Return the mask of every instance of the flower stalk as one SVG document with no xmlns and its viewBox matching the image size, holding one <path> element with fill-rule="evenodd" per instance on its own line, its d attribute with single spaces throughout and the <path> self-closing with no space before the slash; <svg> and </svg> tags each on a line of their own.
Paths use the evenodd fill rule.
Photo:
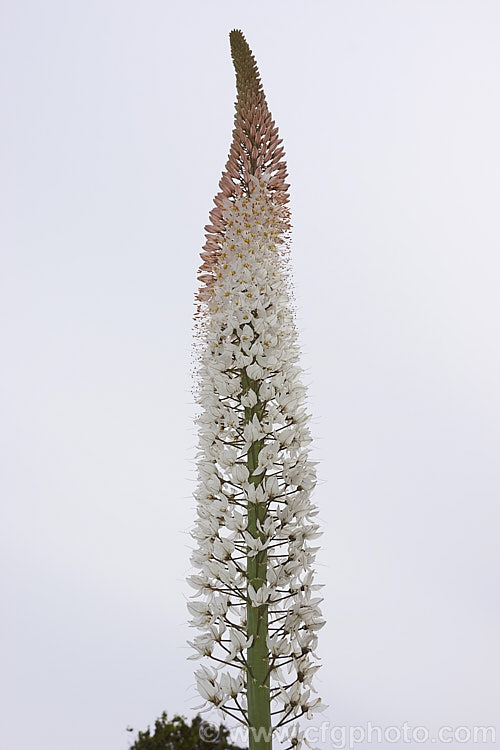
<svg viewBox="0 0 500 750">
<path fill-rule="evenodd" d="M 252 750 L 269 750 L 271 746 L 270 679 L 268 639 L 268 607 L 266 603 L 255 607 L 249 598 L 247 604 L 247 633 L 252 642 L 247 651 L 248 672 L 247 681 L 248 726 L 260 729 L 261 735 L 249 735 L 249 745 Z M 253 556 L 251 548 L 247 547 L 246 573 L 248 586 L 252 586 L 256 593 L 267 583 L 267 551 L 265 547 Z M 261 530 L 265 525 L 267 514 L 266 503 L 247 503 L 247 530 L 251 537 L 258 540 L 265 546 L 266 536 Z M 248 451 L 246 464 L 249 474 L 249 479 L 256 488 L 262 483 L 265 472 L 255 474 L 258 469 L 260 452 L 264 444 L 262 439 L 252 442 Z M 254 406 L 245 408 L 245 424 L 251 423 L 254 416 L 260 421 L 264 414 L 264 403 L 257 400 Z M 259 383 L 250 379 L 243 368 L 241 374 L 242 393 L 248 397 L 248 392 L 258 393 Z"/>
<path fill-rule="evenodd" d="M 268 108 L 253 55 L 241 31 L 230 32 L 232 56 L 236 72 L 237 101 L 232 145 L 210 216 L 202 259 L 196 321 L 199 346 L 198 388 L 200 451 L 198 462 L 197 515 L 193 536 L 197 543 L 191 559 L 196 572 L 188 580 L 200 600 L 188 603 L 192 625 L 201 632 L 193 641 L 194 657 L 212 661 L 196 671 L 197 686 L 208 708 L 214 707 L 248 727 L 250 750 L 271 750 L 273 731 L 322 709 L 320 698 L 313 697 L 317 634 L 323 623 L 312 570 L 316 549 L 309 543 L 320 535 L 310 495 L 315 484 L 315 470 L 307 452 L 310 438 L 293 313 L 288 268 L 289 223 L 287 169 L 277 129 Z M 298 725 L 289 734 L 289 748 L 300 746 Z"/>
</svg>

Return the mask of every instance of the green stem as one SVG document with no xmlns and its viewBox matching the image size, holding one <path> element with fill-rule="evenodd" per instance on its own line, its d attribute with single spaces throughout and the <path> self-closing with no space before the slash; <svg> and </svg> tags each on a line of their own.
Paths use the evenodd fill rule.
<svg viewBox="0 0 500 750">
<path fill-rule="evenodd" d="M 249 733 L 249 750 L 272 750 L 271 728 L 269 661 L 269 651 L 266 643 L 268 631 L 268 605 L 253 607 L 247 596 L 247 637 L 253 636 L 253 641 L 247 652 L 247 690 Z M 263 550 L 254 556 L 247 555 L 247 585 L 251 584 L 256 591 L 267 582 L 267 551 Z M 255 538 L 264 538 L 258 529 L 257 522 L 264 523 L 267 513 L 266 503 L 254 503 L 248 502 L 248 533 Z M 264 441 L 259 439 L 251 445 L 247 457 L 247 465 L 250 475 L 249 481 L 258 486 L 263 480 L 265 472 L 254 477 L 252 475 L 258 464 L 258 457 Z M 258 401 L 254 407 L 245 409 L 245 419 L 250 422 L 255 414 L 260 421 L 265 406 Z M 241 374 L 244 394 L 251 388 L 257 391 L 259 385 L 247 377 L 245 370 Z"/>
</svg>

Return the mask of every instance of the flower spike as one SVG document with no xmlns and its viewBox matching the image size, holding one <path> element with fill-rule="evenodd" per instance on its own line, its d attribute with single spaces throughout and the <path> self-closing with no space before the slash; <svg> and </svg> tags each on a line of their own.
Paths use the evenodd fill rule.
<svg viewBox="0 0 500 750">
<path fill-rule="evenodd" d="M 322 707 L 320 699 L 311 696 L 316 665 L 317 631 L 324 625 L 312 575 L 319 529 L 311 496 L 316 480 L 314 466 L 308 455 L 310 436 L 294 318 L 290 302 L 288 246 L 289 221 L 287 171 L 277 129 L 269 111 L 254 58 L 241 31 L 230 32 L 232 56 L 236 72 L 237 99 L 232 145 L 211 214 L 201 259 L 198 326 L 200 360 L 198 369 L 199 439 L 197 518 L 192 535 L 197 545 L 191 557 L 195 573 L 188 578 L 196 600 L 188 603 L 192 626 L 200 632 L 191 643 L 194 658 L 208 660 L 212 667 L 203 666 L 195 673 L 199 690 L 207 705 L 248 726 L 250 750 L 271 750 L 273 730 L 295 725 L 287 742 L 298 748 L 302 737 L 295 723 L 302 716 L 309 718 Z"/>
</svg>

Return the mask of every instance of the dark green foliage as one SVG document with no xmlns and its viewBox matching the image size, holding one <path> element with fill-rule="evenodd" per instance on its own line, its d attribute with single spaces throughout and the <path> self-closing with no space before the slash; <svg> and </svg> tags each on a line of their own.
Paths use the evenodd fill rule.
<svg viewBox="0 0 500 750">
<path fill-rule="evenodd" d="M 243 750 L 229 742 L 229 730 L 222 724 L 218 727 L 203 721 L 199 715 L 193 718 L 189 726 L 184 717 L 176 715 L 169 721 L 165 711 L 156 721 L 153 734 L 150 728 L 143 732 L 139 731 L 136 740 L 129 750 Z"/>
</svg>

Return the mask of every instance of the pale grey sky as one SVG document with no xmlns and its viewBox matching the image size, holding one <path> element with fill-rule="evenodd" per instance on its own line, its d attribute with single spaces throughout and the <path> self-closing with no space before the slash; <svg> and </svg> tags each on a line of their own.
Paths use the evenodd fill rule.
<svg viewBox="0 0 500 750">
<path fill-rule="evenodd" d="M 500 229 L 500 5 L 492 0 L 369 0 L 210 2 L 4 0 L 0 9 L 1 187 L 1 430 L 2 668 L 0 745 L 12 750 L 127 750 L 127 725 L 142 729 L 164 710 L 192 715 L 197 699 L 189 656 L 185 603 L 193 503 L 195 436 L 190 376 L 191 318 L 203 230 L 229 147 L 235 92 L 227 35 L 231 28 L 242 28 L 257 58 L 269 104 L 284 139 L 289 164 L 294 230 L 293 258 L 298 314 L 321 480 L 315 495 L 325 532 L 318 576 L 326 584 L 320 691 L 330 707 L 323 719 L 341 725 L 459 725 L 496 724 L 500 744 L 499 630 L 500 370 L 499 343 Z"/>
</svg>

